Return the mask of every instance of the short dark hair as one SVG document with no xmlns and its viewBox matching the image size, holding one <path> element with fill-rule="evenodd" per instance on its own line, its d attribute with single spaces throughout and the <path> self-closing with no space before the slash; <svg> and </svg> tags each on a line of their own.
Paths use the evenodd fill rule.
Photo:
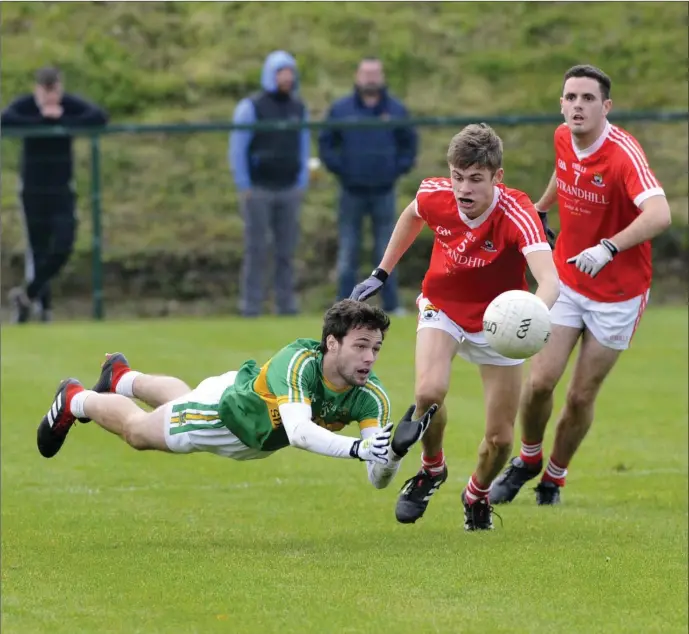
<svg viewBox="0 0 689 634">
<path fill-rule="evenodd" d="M 321 352 L 325 353 L 327 349 L 326 339 L 331 334 L 339 343 L 352 330 L 358 328 L 364 328 L 372 330 L 380 330 L 384 337 L 390 325 L 390 320 L 387 314 L 381 309 L 363 302 L 349 299 L 345 299 L 336 303 L 325 313 L 320 348 Z"/>
<path fill-rule="evenodd" d="M 563 87 L 567 80 L 571 78 L 589 78 L 597 81 L 600 88 L 602 98 L 604 101 L 610 99 L 611 85 L 611 79 L 607 74 L 597 67 L 590 65 L 577 65 L 572 67 L 564 74 Z"/>
<path fill-rule="evenodd" d="M 503 146 L 501 139 L 490 126 L 484 123 L 468 125 L 452 138 L 448 149 L 447 160 L 450 166 L 459 169 L 467 169 L 473 166 L 483 169 L 487 168 L 494 174 L 502 166 Z"/>
<path fill-rule="evenodd" d="M 52 88 L 62 80 L 62 75 L 60 70 L 55 67 L 43 67 L 36 72 L 35 76 L 35 80 L 38 85 L 48 89 Z"/>
</svg>

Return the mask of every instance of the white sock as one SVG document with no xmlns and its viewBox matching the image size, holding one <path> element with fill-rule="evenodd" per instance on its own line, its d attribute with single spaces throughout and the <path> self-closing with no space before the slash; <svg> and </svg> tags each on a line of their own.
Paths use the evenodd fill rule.
<svg viewBox="0 0 689 634">
<path fill-rule="evenodd" d="M 84 390 L 79 392 L 73 396 L 70 402 L 70 410 L 73 416 L 78 418 L 82 418 L 86 417 L 84 410 L 84 404 L 87 398 L 96 393 L 90 390 Z"/>
<path fill-rule="evenodd" d="M 134 380 L 141 374 L 141 372 L 135 371 L 128 371 L 121 376 L 116 386 L 115 393 L 125 396 L 129 398 L 134 398 L 133 387 Z"/>
</svg>

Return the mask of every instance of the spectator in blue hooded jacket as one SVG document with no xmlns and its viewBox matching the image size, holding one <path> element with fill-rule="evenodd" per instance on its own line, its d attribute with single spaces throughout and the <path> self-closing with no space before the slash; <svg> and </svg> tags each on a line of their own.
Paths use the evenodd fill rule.
<svg viewBox="0 0 689 634">
<path fill-rule="evenodd" d="M 248 317 L 259 316 L 263 301 L 265 263 L 268 259 L 268 238 L 271 233 L 275 270 L 275 296 L 277 313 L 283 315 L 297 314 L 298 310 L 296 298 L 293 260 L 298 241 L 300 207 L 309 176 L 310 135 L 308 129 L 266 131 L 236 130 L 231 132 L 229 140 L 229 161 L 240 199 L 240 207 L 244 222 L 244 255 L 240 286 L 241 301 L 240 308 L 242 314 Z M 261 82 L 262 90 L 240 101 L 234 112 L 233 123 L 247 124 L 277 120 L 290 121 L 307 121 L 308 117 L 306 106 L 298 96 L 298 76 L 295 58 L 283 51 L 274 51 L 267 56 L 262 69 Z"/>
<path fill-rule="evenodd" d="M 373 257 L 374 267 L 380 262 L 396 221 L 396 207 L 395 184 L 399 177 L 410 171 L 416 160 L 418 142 L 415 130 L 407 125 L 394 128 L 372 128 L 324 129 L 319 136 L 319 158 L 339 180 L 341 187 L 339 206 L 338 299 L 348 298 L 358 279 L 359 254 L 363 218 L 368 214 L 371 218 L 374 242 Z M 355 118 L 402 119 L 409 117 L 405 106 L 389 94 L 385 86 L 382 61 L 376 58 L 365 58 L 358 66 L 354 93 L 334 102 L 327 117 L 330 122 Z M 381 292 L 384 310 L 397 313 L 399 307 L 396 275 L 393 271 Z"/>
</svg>

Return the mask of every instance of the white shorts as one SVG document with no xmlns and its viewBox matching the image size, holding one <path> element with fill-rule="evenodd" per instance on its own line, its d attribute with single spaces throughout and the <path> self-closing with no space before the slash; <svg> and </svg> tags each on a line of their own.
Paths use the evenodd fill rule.
<svg viewBox="0 0 689 634">
<path fill-rule="evenodd" d="M 629 300 L 618 302 L 600 302 L 592 300 L 580 294 L 561 282 L 560 287 L 560 295 L 551 310 L 551 324 L 581 329 L 587 328 L 599 343 L 606 347 L 617 350 L 626 350 L 640 321 L 648 301 L 650 291 Z"/>
<path fill-rule="evenodd" d="M 274 453 L 251 448 L 242 443 L 219 419 L 218 404 L 225 389 L 234 384 L 237 372 L 231 371 L 219 376 L 211 377 L 204 380 L 191 392 L 167 404 L 165 414 L 165 438 L 168 448 L 175 453 L 207 452 L 238 460 L 247 460 L 264 458 Z"/>
<path fill-rule="evenodd" d="M 425 328 L 433 328 L 445 331 L 453 337 L 459 344 L 458 355 L 464 359 L 477 365 L 514 366 L 524 363 L 524 359 L 512 359 L 502 356 L 489 347 L 482 332 L 476 333 L 468 333 L 441 310 L 432 305 L 428 299 L 420 295 L 417 299 L 417 305 L 419 309 L 417 332 Z"/>
</svg>

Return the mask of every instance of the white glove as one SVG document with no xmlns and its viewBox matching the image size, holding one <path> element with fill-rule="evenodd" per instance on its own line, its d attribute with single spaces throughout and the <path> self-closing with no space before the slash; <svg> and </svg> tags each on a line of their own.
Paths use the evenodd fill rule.
<svg viewBox="0 0 689 634">
<path fill-rule="evenodd" d="M 584 250 L 576 256 L 567 259 L 567 263 L 574 264 L 578 270 L 589 275 L 593 278 L 610 262 L 619 251 L 616 245 L 609 240 L 604 239 L 597 245 Z"/>
<path fill-rule="evenodd" d="M 376 434 L 363 440 L 359 439 L 354 441 L 350 450 L 350 457 L 364 461 L 378 463 L 384 465 L 388 463 L 388 450 L 391 440 L 391 432 L 393 425 L 391 421 L 381 430 Z"/>
</svg>

